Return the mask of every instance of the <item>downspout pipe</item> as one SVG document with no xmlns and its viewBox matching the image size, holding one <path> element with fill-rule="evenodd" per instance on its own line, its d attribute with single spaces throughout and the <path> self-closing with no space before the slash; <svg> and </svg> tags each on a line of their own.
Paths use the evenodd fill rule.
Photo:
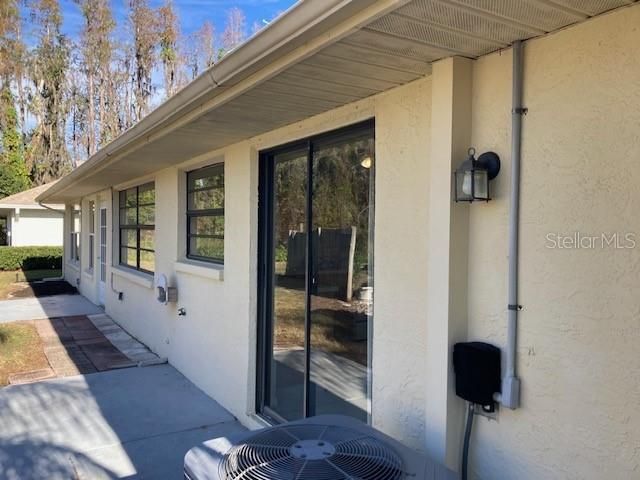
<svg viewBox="0 0 640 480">
<path fill-rule="evenodd" d="M 511 182 L 509 224 L 508 284 L 508 323 L 507 328 L 506 371 L 502 381 L 500 401 L 503 406 L 512 409 L 518 408 L 520 403 L 520 381 L 517 376 L 516 365 L 518 313 L 522 308 L 518 301 L 519 216 L 520 198 L 520 176 L 522 125 L 522 118 L 526 111 L 522 104 L 523 76 L 523 45 L 521 41 L 516 41 L 513 46 L 512 107 Z"/>
</svg>

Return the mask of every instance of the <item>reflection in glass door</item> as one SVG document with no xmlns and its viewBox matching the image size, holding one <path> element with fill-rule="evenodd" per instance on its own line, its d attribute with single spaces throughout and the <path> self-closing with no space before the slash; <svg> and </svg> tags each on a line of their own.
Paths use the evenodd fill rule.
<svg viewBox="0 0 640 480">
<path fill-rule="evenodd" d="M 276 420 L 292 420 L 318 414 L 345 414 L 367 421 L 369 409 L 370 361 L 370 330 L 373 312 L 373 239 L 374 131 L 373 122 L 359 125 L 262 154 L 260 207 L 261 211 L 260 240 L 261 348 L 259 368 L 260 372 L 258 402 L 262 413 Z"/>
<path fill-rule="evenodd" d="M 306 262 L 305 244 L 307 181 L 307 149 L 276 154 L 273 158 L 273 167 L 271 227 L 271 312 L 270 316 L 271 338 L 269 367 L 270 371 L 268 388 L 269 407 L 286 421 L 304 417 L 305 361 L 306 290 L 305 266 Z"/>
</svg>

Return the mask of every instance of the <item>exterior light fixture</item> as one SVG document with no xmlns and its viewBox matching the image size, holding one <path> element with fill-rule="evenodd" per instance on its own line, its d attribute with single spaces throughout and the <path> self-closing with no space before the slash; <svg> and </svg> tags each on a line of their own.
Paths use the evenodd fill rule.
<svg viewBox="0 0 640 480">
<path fill-rule="evenodd" d="M 488 202 L 491 198 L 489 184 L 498 174 L 500 170 L 500 160 L 497 154 L 493 152 L 488 152 L 481 154 L 476 160 L 474 148 L 469 148 L 468 153 L 468 157 L 454 173 L 455 179 L 455 198 L 456 202 L 466 202 L 483 201 Z"/>
</svg>

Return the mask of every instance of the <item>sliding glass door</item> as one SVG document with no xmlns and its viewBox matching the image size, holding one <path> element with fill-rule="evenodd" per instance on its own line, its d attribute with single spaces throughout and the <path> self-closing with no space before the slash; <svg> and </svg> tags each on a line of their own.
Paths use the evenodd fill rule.
<svg viewBox="0 0 640 480">
<path fill-rule="evenodd" d="M 375 159 L 373 121 L 262 153 L 261 161 L 260 208 L 260 340 L 258 400 L 261 412 L 277 421 L 292 420 L 319 414 L 346 414 L 366 421 L 369 413 L 370 385 L 370 333 L 373 311 L 373 197 Z"/>
</svg>

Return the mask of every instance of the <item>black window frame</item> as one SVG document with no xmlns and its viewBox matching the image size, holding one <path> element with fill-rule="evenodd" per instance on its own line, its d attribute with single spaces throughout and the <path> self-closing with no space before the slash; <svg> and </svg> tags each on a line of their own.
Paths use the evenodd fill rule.
<svg viewBox="0 0 640 480">
<path fill-rule="evenodd" d="M 225 197 L 225 177 L 224 162 L 206 166 L 186 173 L 186 197 L 186 258 L 218 265 L 224 265 Z M 189 209 L 190 202 L 189 201 L 191 194 L 211 190 L 222 190 L 223 198 L 223 208 L 205 209 Z M 191 238 L 210 238 L 223 240 L 223 251 L 222 258 L 204 256 L 191 253 Z M 192 218 L 199 217 L 215 217 L 222 218 L 223 231 L 222 235 L 195 234 L 191 232 L 191 228 Z M 191 188 L 192 183 L 191 179 L 196 175 L 200 178 L 206 178 L 201 175 L 209 171 L 212 172 L 212 176 L 222 175 L 222 186 Z"/>
<path fill-rule="evenodd" d="M 274 323 L 271 317 L 274 307 L 273 299 L 268 294 L 273 288 L 274 277 L 273 264 L 273 241 L 271 230 L 273 224 L 274 204 L 273 162 L 275 155 L 297 150 L 307 150 L 307 192 L 312 192 L 314 147 L 327 141 L 334 142 L 354 139 L 369 131 L 374 141 L 374 159 L 377 152 L 375 148 L 376 128 L 375 117 L 361 122 L 301 139 L 263 150 L 259 152 L 258 215 L 258 240 L 257 323 L 255 413 L 260 417 L 273 424 L 279 424 L 287 421 L 270 408 L 268 404 L 268 392 L 271 376 L 271 361 L 272 347 L 270 343 L 273 333 Z M 311 386 L 309 372 L 311 361 L 311 293 L 306 293 L 304 353 L 304 383 L 303 388 L 304 418 L 309 416 Z M 311 257 L 312 247 L 312 237 L 308 236 L 306 247 L 306 259 L 305 290 L 309 292 L 313 281 L 313 276 L 310 266 L 314 263 Z M 371 354 L 373 346 L 373 336 L 368 336 L 368 386 L 367 399 L 370 403 L 372 399 L 371 387 L 373 384 Z M 313 196 L 307 193 L 305 231 L 311 231 L 313 219 Z M 375 189 L 375 161 L 371 179 Z M 371 423 L 371 409 L 369 405 L 367 422 Z M 375 209 L 375 192 L 371 208 Z M 375 229 L 375 224 L 371 224 L 371 228 Z"/>
<path fill-rule="evenodd" d="M 119 202 L 118 207 L 119 239 L 118 250 L 119 266 L 152 275 L 156 272 L 145 269 L 140 266 L 140 253 L 141 251 L 154 253 L 154 270 L 155 268 L 155 249 L 142 248 L 140 245 L 140 234 L 142 230 L 151 230 L 154 234 L 154 247 L 155 245 L 155 213 L 156 208 L 155 195 L 155 182 L 153 181 L 118 191 L 119 196 L 118 198 Z M 136 202 L 135 206 L 136 212 L 136 224 L 123 225 L 122 220 L 122 211 L 133 208 L 126 205 L 127 191 L 136 190 Z M 154 219 L 154 224 L 139 224 L 140 217 L 139 212 L 141 207 L 149 207 L 153 207 Z M 140 190 L 152 185 L 154 193 L 154 203 L 140 203 Z M 123 244 L 123 230 L 136 230 L 136 247 L 131 247 Z M 123 248 L 136 251 L 136 265 L 134 266 L 124 262 L 122 258 L 122 252 Z"/>
</svg>

